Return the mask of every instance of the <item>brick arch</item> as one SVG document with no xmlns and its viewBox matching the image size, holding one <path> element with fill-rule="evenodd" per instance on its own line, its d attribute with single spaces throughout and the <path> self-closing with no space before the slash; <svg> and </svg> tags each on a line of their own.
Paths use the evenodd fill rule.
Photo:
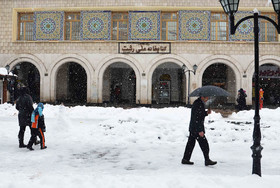
<svg viewBox="0 0 280 188">
<path fill-rule="evenodd" d="M 103 93 L 103 77 L 106 70 L 109 66 L 115 63 L 119 62 L 124 63 L 128 65 L 133 69 L 136 76 L 136 102 L 137 104 L 139 100 L 140 102 L 141 94 L 140 90 L 141 78 L 141 74 L 143 71 L 142 67 L 139 62 L 135 59 L 129 56 L 119 55 L 115 56 L 110 56 L 104 59 L 103 60 L 103 61 L 99 63 L 99 66 L 97 66 L 96 73 L 97 86 L 98 94 L 97 92 L 98 98 L 98 103 L 102 103 L 103 101 L 103 97 L 102 99 Z"/>
<path fill-rule="evenodd" d="M 56 79 L 58 71 L 60 67 L 61 66 L 66 63 L 73 62 L 78 64 L 82 66 L 84 69 L 86 73 L 87 77 L 87 102 L 90 103 L 91 101 L 91 97 L 92 90 L 91 88 L 92 78 L 94 74 L 94 70 L 91 65 L 89 61 L 81 56 L 73 55 L 66 55 L 60 57 L 55 61 L 51 64 L 50 69 L 50 74 L 49 78 L 50 84 L 50 91 L 51 91 L 50 95 L 50 99 L 53 103 L 56 99 Z"/>
<path fill-rule="evenodd" d="M 259 62 L 259 66 L 266 64 L 272 64 L 276 65 L 280 67 L 280 57 L 278 56 L 266 55 L 268 56 L 264 56 L 260 57 Z M 254 62 L 254 60 L 252 60 L 250 64 L 248 66 L 246 70 L 246 72 L 249 78 L 253 78 L 253 75 L 255 71 Z"/>
<path fill-rule="evenodd" d="M 40 76 L 42 76 L 47 70 L 42 60 L 35 56 L 36 55 L 26 54 L 21 54 L 10 58 L 5 64 L 6 65 L 10 65 L 11 69 L 16 65 L 19 63 L 24 62 L 29 62 L 35 66 L 38 70 L 40 72 Z"/>
<path fill-rule="evenodd" d="M 232 97 L 236 96 L 237 92 L 237 88 L 238 89 L 242 87 L 242 74 L 244 71 L 242 67 L 238 61 L 233 58 L 229 56 L 223 55 L 215 55 L 208 57 L 198 64 L 197 75 L 198 76 L 197 83 L 197 87 L 201 87 L 202 85 L 202 83 L 203 75 L 206 69 L 210 66 L 217 63 L 224 64 L 231 68 L 235 75 L 236 82 L 235 89 L 236 91 L 229 92 L 232 94 Z"/>
<path fill-rule="evenodd" d="M 163 64 L 168 62 L 176 64 L 181 67 L 183 66 L 181 65 L 186 65 L 187 69 L 192 69 L 192 65 L 185 59 L 177 55 L 173 55 L 172 54 L 168 55 L 161 55 L 153 59 L 149 64 L 145 71 L 147 74 L 147 93 L 148 91 L 147 97 L 148 103 L 151 103 L 152 101 L 152 77 L 155 70 L 159 65 Z M 190 79 L 192 80 L 192 76 Z"/>
<path fill-rule="evenodd" d="M 249 94 L 248 97 L 248 102 L 249 100 L 251 104 L 252 102 L 252 97 L 249 97 L 250 96 L 252 96 L 252 81 L 255 70 L 254 60 L 252 60 L 250 64 L 248 66 L 246 70 L 247 78 L 247 85 L 251 87 L 248 87 L 247 95 L 248 94 Z M 280 67 L 280 58 L 279 56 L 269 55 L 264 55 L 266 56 L 261 56 L 259 59 L 259 66 L 266 64 L 273 64 L 279 67 Z"/>
<path fill-rule="evenodd" d="M 36 67 L 39 72 L 40 76 L 40 99 L 44 96 L 44 92 L 43 94 L 44 88 L 44 76 L 43 76 L 47 71 L 47 70 L 42 60 L 34 55 L 30 54 L 21 54 L 10 58 L 5 64 L 5 66 L 8 65 L 10 66 L 10 70 L 11 70 L 18 64 L 23 62 L 27 62 L 30 63 Z"/>
</svg>

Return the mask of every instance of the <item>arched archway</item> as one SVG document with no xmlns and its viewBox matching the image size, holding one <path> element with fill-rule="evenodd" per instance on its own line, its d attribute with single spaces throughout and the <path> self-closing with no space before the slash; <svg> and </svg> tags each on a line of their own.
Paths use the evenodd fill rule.
<svg viewBox="0 0 280 188">
<path fill-rule="evenodd" d="M 75 104 L 85 104 L 87 101 L 87 75 L 85 70 L 80 64 L 73 62 L 68 62 L 63 64 L 58 68 L 56 76 L 56 103 Z"/>
<path fill-rule="evenodd" d="M 17 78 L 14 86 L 14 93 L 11 93 L 12 97 L 16 100 L 18 96 L 18 90 L 21 86 L 25 86 L 28 87 L 31 96 L 34 102 L 39 102 L 40 100 L 40 75 L 39 71 L 36 67 L 36 66 L 29 62 L 24 62 L 17 63 L 12 69 L 13 74 L 17 75 Z"/>
<path fill-rule="evenodd" d="M 94 71 L 95 72 L 90 63 L 87 59 L 81 56 L 74 54 L 68 55 L 70 54 L 66 55 L 63 55 L 58 58 L 49 66 L 50 68 L 49 72 L 50 72 L 49 80 L 51 85 L 50 86 L 51 90 L 50 94 L 50 98 L 51 102 L 57 102 L 56 95 L 57 97 L 57 78 L 58 70 L 65 64 L 72 62 L 76 63 L 81 66 L 86 73 L 87 89 L 86 95 L 87 97 L 87 103 L 90 103 L 94 101 L 92 97 L 93 95 L 92 90 L 92 85 L 94 84 L 92 80 L 92 75 L 94 75 Z"/>
<path fill-rule="evenodd" d="M 36 94 L 35 98 L 35 102 L 41 101 L 45 101 L 46 99 L 46 92 L 44 92 L 45 87 L 47 87 L 44 83 L 45 78 L 43 75 L 47 74 L 47 70 L 42 60 L 36 56 L 32 54 L 18 54 L 14 56 L 7 60 L 5 64 L 10 66 L 11 70 L 19 69 L 21 64 L 24 65 L 24 64 L 30 67 L 35 70 L 38 79 L 38 74 L 39 76 L 39 83 L 35 83 L 38 85 L 39 85 L 39 93 Z M 25 76 L 24 75 L 22 80 L 24 80 Z M 24 71 L 26 75 L 27 72 Z M 38 81 L 37 79 L 36 82 Z M 37 89 L 38 91 L 38 86 Z"/>
<path fill-rule="evenodd" d="M 248 87 L 248 91 L 247 91 L 250 97 L 248 100 L 250 105 L 254 106 L 254 89 L 255 89 L 253 85 L 254 80 L 252 79 L 254 78 L 255 66 L 254 67 L 255 63 L 253 59 L 252 60 L 251 62 L 246 69 L 247 77 L 248 77 L 247 81 L 247 85 L 251 87 Z M 270 55 L 266 55 L 264 56 L 260 56 L 259 66 L 260 66 L 267 64 L 271 64 L 280 67 L 280 57 L 278 56 Z"/>
<path fill-rule="evenodd" d="M 264 63 L 266 64 L 262 64 L 259 68 L 259 88 L 263 90 L 263 96 L 261 100 L 260 98 L 260 102 L 263 101 L 263 106 L 279 106 L 280 104 L 280 68 L 278 65 L 271 63 Z M 255 91 L 254 87 L 255 87 L 254 77 L 252 77 L 252 99 L 254 102 L 255 98 Z"/>
<path fill-rule="evenodd" d="M 185 94 L 186 88 L 186 80 L 185 75 L 182 71 L 182 69 L 178 64 L 171 62 L 165 62 L 156 67 L 152 75 L 152 104 L 177 104 L 181 105 L 184 104 L 185 98 L 186 92 Z"/>
<path fill-rule="evenodd" d="M 113 104 L 120 104 L 131 105 L 136 104 L 136 76 L 134 71 L 132 67 L 129 65 L 123 62 L 115 62 L 108 66 L 105 71 L 103 75 L 103 81 L 102 100 L 103 102 Z"/>
<path fill-rule="evenodd" d="M 202 81 L 202 86 L 208 85 L 212 85 L 220 87 L 226 90 L 231 93 L 235 93 L 237 91 L 236 84 L 236 77 L 232 68 L 222 63 L 215 63 L 213 64 L 212 64 L 206 68 L 203 74 Z M 228 103 L 234 104 L 235 102 L 235 95 L 230 96 L 232 97 L 217 97 L 212 105 L 217 106 L 224 105 Z"/>
</svg>

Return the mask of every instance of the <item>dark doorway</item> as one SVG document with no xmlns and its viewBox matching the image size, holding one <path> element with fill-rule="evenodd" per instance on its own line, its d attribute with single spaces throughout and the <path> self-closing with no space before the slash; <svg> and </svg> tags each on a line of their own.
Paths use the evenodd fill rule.
<svg viewBox="0 0 280 188">
<path fill-rule="evenodd" d="M 153 73 L 152 80 L 152 104 L 164 106 L 164 104 L 167 105 L 184 105 L 186 100 L 186 83 L 186 78 L 180 66 L 176 64 L 171 62 L 167 62 L 162 64 L 157 67 Z"/>
<path fill-rule="evenodd" d="M 226 90 L 233 95 L 229 97 L 211 97 L 208 103 L 213 102 L 210 104 L 214 107 L 221 107 L 221 108 L 225 105 L 230 105 L 234 106 L 235 102 L 235 94 L 237 93 L 236 84 L 236 80 L 234 72 L 230 67 L 222 63 L 216 63 L 211 65 L 204 71 L 202 81 L 202 86 L 210 85 L 214 85 L 215 86 L 220 87 Z"/>
<path fill-rule="evenodd" d="M 40 74 L 37 68 L 32 64 L 28 62 L 21 62 L 23 63 L 19 63 L 14 66 L 12 72 L 16 75 L 18 76 L 16 80 L 14 94 L 14 98 L 17 99 L 18 97 L 18 90 L 21 86 L 25 86 L 29 89 L 31 97 L 32 97 L 33 101 L 37 103 L 40 102 Z"/>
<path fill-rule="evenodd" d="M 263 90 L 263 97 L 259 100 L 263 100 L 263 106 L 265 107 L 269 106 L 270 107 L 276 106 L 275 107 L 280 105 L 280 69 L 277 65 L 271 64 L 265 64 L 260 66 L 259 71 L 259 88 Z M 252 80 L 252 93 L 253 101 L 255 101 L 255 86 L 254 77 Z"/>
<path fill-rule="evenodd" d="M 108 103 L 114 105 L 121 105 L 119 104 L 128 105 L 135 105 L 136 103 L 136 76 L 134 71 L 130 66 L 126 64 L 121 62 L 116 62 L 118 63 L 114 63 L 107 68 L 104 74 L 103 79 L 103 101 L 104 103 Z"/>
<path fill-rule="evenodd" d="M 56 95 L 57 103 L 72 104 L 85 104 L 87 101 L 87 77 L 86 72 L 82 66 L 77 63 L 72 62 L 62 65 L 59 69 L 57 75 Z"/>
</svg>

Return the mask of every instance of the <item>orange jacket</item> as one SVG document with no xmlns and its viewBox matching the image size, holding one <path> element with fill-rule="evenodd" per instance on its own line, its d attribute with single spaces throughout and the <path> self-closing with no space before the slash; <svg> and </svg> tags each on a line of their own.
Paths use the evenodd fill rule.
<svg viewBox="0 0 280 188">
<path fill-rule="evenodd" d="M 38 128 L 38 124 L 39 114 L 35 116 L 35 122 L 32 122 L 32 124 L 31 128 L 36 128 L 37 129 Z"/>
<path fill-rule="evenodd" d="M 36 129 L 40 128 L 45 129 L 44 115 L 40 116 L 39 115 L 38 113 L 36 116 L 35 114 L 35 122 L 32 122 L 31 128 L 36 128 Z"/>
</svg>

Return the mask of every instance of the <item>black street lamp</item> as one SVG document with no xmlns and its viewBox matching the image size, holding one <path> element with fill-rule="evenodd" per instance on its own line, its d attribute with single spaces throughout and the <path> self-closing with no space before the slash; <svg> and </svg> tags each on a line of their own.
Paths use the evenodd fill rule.
<svg viewBox="0 0 280 188">
<path fill-rule="evenodd" d="M 5 66 L 6 71 L 7 69 L 7 73 L 9 76 L 9 72 L 10 66 L 8 64 Z"/>
<path fill-rule="evenodd" d="M 235 26 L 234 19 L 234 14 L 238 11 L 239 0 L 219 0 L 226 14 L 228 14 L 230 18 L 230 33 L 233 35 L 240 24 L 244 21 L 250 19 L 254 19 L 254 38 L 255 60 L 255 71 L 254 75 L 255 85 L 255 110 L 254 123 L 253 140 L 253 144 L 251 147 L 253 153 L 252 155 L 253 161 L 253 165 L 252 174 L 256 174 L 261 176 L 261 156 L 262 158 L 261 152 L 263 148 L 260 144 L 261 138 L 260 124 L 259 105 L 259 40 L 258 36 L 259 31 L 258 20 L 259 18 L 264 19 L 272 23 L 276 28 L 278 33 L 280 33 L 280 19 L 279 12 L 280 14 L 280 0 L 272 0 L 273 5 L 274 9 L 278 16 L 278 24 L 273 20 L 268 17 L 260 15 L 256 8 L 254 11 L 254 15 L 245 17 L 239 20 Z"/>
<path fill-rule="evenodd" d="M 14 94 L 15 90 L 14 92 L 15 87 L 14 89 L 15 80 L 14 73 L 12 70 L 11 73 L 13 74 L 11 77 L 10 72 L 10 66 L 8 63 L 5 67 L 6 71 L 7 69 L 7 74 L 6 78 L 8 87 L 8 91 L 10 92 L 10 103 L 11 101 L 13 105 L 14 104 L 15 92 Z"/>
<path fill-rule="evenodd" d="M 190 91 L 190 72 L 193 72 L 194 76 L 198 67 L 195 63 L 195 65 L 193 65 L 193 70 L 187 69 L 186 65 L 184 65 L 186 64 L 182 65 L 182 70 L 185 72 L 183 73 L 188 72 L 188 94 L 187 103 L 187 107 L 190 107 L 190 102 L 189 97 L 190 99 L 189 95 Z"/>
</svg>

